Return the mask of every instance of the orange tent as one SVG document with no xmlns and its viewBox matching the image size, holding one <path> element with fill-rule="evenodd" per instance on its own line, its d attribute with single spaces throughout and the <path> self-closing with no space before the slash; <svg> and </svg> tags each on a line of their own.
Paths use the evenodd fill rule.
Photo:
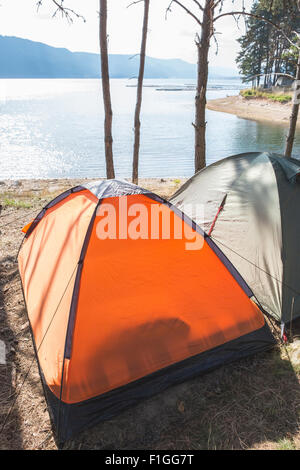
<svg viewBox="0 0 300 470">
<path fill-rule="evenodd" d="M 212 240 L 193 222 L 168 202 L 146 190 L 123 181 L 109 180 L 71 188 L 49 203 L 29 226 L 19 256 L 19 266 L 25 299 L 41 375 L 50 411 L 59 439 L 63 441 L 82 429 L 112 416 L 126 407 L 167 387 L 225 363 L 270 347 L 274 342 L 260 309 L 252 299 L 252 292 L 236 270 Z"/>
</svg>

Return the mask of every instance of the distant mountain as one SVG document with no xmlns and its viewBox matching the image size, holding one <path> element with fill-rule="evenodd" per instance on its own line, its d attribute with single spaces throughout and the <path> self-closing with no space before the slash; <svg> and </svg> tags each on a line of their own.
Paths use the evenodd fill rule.
<svg viewBox="0 0 300 470">
<path fill-rule="evenodd" d="M 234 78 L 239 77 L 239 74 L 237 69 L 236 69 L 225 67 L 211 66 L 213 67 L 209 67 L 209 72 L 211 77 L 215 77 L 216 78 L 220 77 L 225 78 Z"/>
<path fill-rule="evenodd" d="M 78 52 L 72 52 L 67 49 L 52 47 L 42 43 L 20 38 L 0 35 L 0 78 L 99 78 L 101 69 L 99 55 L 94 53 Z M 188 63 L 180 59 L 159 59 L 147 57 L 145 69 L 145 78 L 196 78 L 196 65 Z M 129 78 L 136 77 L 138 73 L 139 61 L 139 56 L 112 54 L 109 57 L 110 74 L 111 78 Z M 238 76 L 235 70 L 214 67 L 211 70 L 213 76 Z"/>
</svg>

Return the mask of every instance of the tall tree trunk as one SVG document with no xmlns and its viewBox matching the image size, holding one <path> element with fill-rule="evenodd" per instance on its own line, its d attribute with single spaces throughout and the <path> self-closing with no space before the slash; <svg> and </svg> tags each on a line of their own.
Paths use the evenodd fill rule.
<svg viewBox="0 0 300 470">
<path fill-rule="evenodd" d="M 264 88 L 266 88 L 268 83 L 269 71 L 269 47 L 268 50 L 266 58 L 266 63 L 264 71 L 265 76 L 264 79 Z"/>
<path fill-rule="evenodd" d="M 107 0 L 100 0 L 100 17 L 99 34 L 100 42 L 102 86 L 105 118 L 104 125 L 105 147 L 106 169 L 106 174 L 108 179 L 113 179 L 115 176 L 112 145 L 113 141 L 112 136 L 112 113 L 110 89 L 108 56 L 107 43 Z"/>
<path fill-rule="evenodd" d="M 287 158 L 291 157 L 292 153 L 295 136 L 297 122 L 299 110 L 299 104 L 300 100 L 298 95 L 300 95 L 300 50 L 299 52 L 297 66 L 294 98 L 290 120 L 290 124 L 288 133 L 286 141 L 285 156 Z"/>
<path fill-rule="evenodd" d="M 134 124 L 134 147 L 133 158 L 132 181 L 134 184 L 138 184 L 138 169 L 139 159 L 140 137 L 140 116 L 142 101 L 142 94 L 144 74 L 145 64 L 146 45 L 147 39 L 148 26 L 149 10 L 150 0 L 144 0 L 144 14 L 142 34 L 141 48 L 140 53 L 140 63 L 138 80 L 137 91 L 137 98 L 135 111 Z"/>
<path fill-rule="evenodd" d="M 203 15 L 203 21 L 201 33 L 201 38 L 197 41 L 198 57 L 197 84 L 197 90 L 195 98 L 195 121 L 194 125 L 195 131 L 195 173 L 206 166 L 206 142 L 205 138 L 206 134 L 206 96 L 208 76 L 208 56 L 210 43 L 210 39 L 212 34 L 213 22 L 213 9 L 211 0 L 206 0 Z"/>
</svg>

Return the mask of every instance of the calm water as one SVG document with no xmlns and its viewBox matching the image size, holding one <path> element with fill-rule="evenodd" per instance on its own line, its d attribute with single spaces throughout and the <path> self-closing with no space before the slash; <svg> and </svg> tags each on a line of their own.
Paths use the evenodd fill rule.
<svg viewBox="0 0 300 470">
<path fill-rule="evenodd" d="M 100 90 L 100 82 L 96 80 L 0 80 L 0 179 L 84 177 L 97 177 L 105 176 L 105 170 L 103 140 L 103 114 Z M 190 176 L 193 172 L 193 137 L 194 91 L 158 91 L 155 87 L 162 86 L 193 84 L 192 80 L 149 80 L 144 81 L 148 86 L 144 88 L 142 119 L 142 133 L 140 163 L 140 176 L 147 177 Z M 263 124 L 238 118 L 233 115 L 211 111 L 207 111 L 207 161 L 211 163 L 224 157 L 237 153 L 251 151 L 271 151 L 282 152 L 284 145 L 285 128 L 279 125 Z M 136 88 L 125 86 L 133 83 L 129 80 L 112 80 L 112 93 L 114 116 L 114 149 L 116 173 L 118 177 L 128 177 L 131 173 L 133 136 L 133 118 Z M 208 99 L 216 98 L 237 93 L 241 86 L 238 80 L 215 80 L 209 85 Z M 294 155 L 300 155 L 300 137 L 298 132 Z"/>
</svg>

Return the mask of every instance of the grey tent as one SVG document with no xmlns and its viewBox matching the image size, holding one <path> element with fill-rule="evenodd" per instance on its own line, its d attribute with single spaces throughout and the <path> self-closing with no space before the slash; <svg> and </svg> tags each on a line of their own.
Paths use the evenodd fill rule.
<svg viewBox="0 0 300 470">
<path fill-rule="evenodd" d="M 232 156 L 217 162 L 198 172 L 183 185 L 171 198 L 171 202 L 190 217 L 212 237 L 214 241 L 237 269 L 248 284 L 263 308 L 276 319 L 285 323 L 300 316 L 300 258 L 299 254 L 300 236 L 300 161 L 293 159 L 286 159 L 275 153 L 249 153 Z"/>
</svg>

